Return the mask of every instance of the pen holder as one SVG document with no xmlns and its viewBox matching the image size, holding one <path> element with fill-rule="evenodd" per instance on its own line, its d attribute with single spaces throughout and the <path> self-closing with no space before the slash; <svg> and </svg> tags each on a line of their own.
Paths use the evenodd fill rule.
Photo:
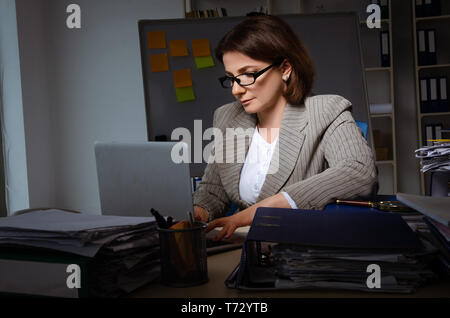
<svg viewBox="0 0 450 318">
<path fill-rule="evenodd" d="M 166 285 L 174 287 L 188 287 L 202 284 L 208 281 L 207 263 L 206 242 L 205 234 L 206 224 L 202 222 L 195 222 L 192 227 L 170 229 L 158 228 L 160 244 L 161 266 L 161 282 Z"/>
</svg>

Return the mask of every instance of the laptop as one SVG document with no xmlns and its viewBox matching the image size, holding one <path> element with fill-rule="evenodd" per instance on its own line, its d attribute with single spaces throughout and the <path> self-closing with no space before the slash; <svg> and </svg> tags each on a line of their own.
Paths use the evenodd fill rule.
<svg viewBox="0 0 450 318">
<path fill-rule="evenodd" d="M 164 216 L 172 216 L 175 221 L 189 220 L 188 212 L 193 212 L 192 190 L 189 163 L 174 163 L 171 158 L 172 148 L 179 142 L 142 142 L 134 143 L 112 142 L 95 142 L 95 153 L 102 215 L 133 216 L 153 216 L 150 211 L 152 207 Z M 182 151 L 188 151 L 187 143 L 182 143 Z"/>
</svg>

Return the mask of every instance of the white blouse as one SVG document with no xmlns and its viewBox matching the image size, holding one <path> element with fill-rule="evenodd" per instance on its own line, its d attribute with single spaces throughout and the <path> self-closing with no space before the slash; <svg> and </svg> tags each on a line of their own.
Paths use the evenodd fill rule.
<svg viewBox="0 0 450 318">
<path fill-rule="evenodd" d="M 265 180 L 270 164 L 271 160 L 278 138 L 270 144 L 259 134 L 257 126 L 255 128 L 253 138 L 241 172 L 239 186 L 239 191 L 241 199 L 251 205 L 255 204 Z M 297 207 L 295 203 L 289 195 L 285 192 L 281 192 L 290 204 L 291 208 L 296 209 Z"/>
</svg>

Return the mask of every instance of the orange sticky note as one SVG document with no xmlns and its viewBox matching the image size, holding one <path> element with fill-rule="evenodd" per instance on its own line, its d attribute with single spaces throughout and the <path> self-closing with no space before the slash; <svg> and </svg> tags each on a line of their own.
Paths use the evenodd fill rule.
<svg viewBox="0 0 450 318">
<path fill-rule="evenodd" d="M 148 44 L 150 49 L 162 49 L 166 48 L 166 39 L 165 32 L 163 31 L 149 31 L 148 34 Z"/>
<path fill-rule="evenodd" d="M 184 56 L 188 56 L 188 52 L 187 47 L 186 40 L 173 40 L 169 41 L 170 52 L 171 56 L 175 57 Z"/>
<path fill-rule="evenodd" d="M 158 54 L 150 55 L 150 60 L 151 68 L 152 72 L 159 72 L 168 71 L 169 69 L 168 60 L 168 56 L 167 52 L 162 54 Z"/>
<path fill-rule="evenodd" d="M 209 56 L 211 55 L 209 40 L 207 39 L 193 39 L 191 43 L 194 57 Z"/>
<path fill-rule="evenodd" d="M 194 86 L 192 84 L 191 72 L 190 69 L 184 69 L 186 70 L 181 70 L 173 71 L 173 75 L 175 86 L 175 88 L 178 88 Z"/>
</svg>

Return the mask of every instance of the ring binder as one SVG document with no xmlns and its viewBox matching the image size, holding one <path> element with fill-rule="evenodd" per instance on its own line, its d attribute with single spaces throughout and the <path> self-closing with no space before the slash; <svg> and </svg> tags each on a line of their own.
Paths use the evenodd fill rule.
<svg viewBox="0 0 450 318">
<path fill-rule="evenodd" d="M 418 49 L 417 47 L 418 53 L 418 65 L 426 65 L 427 61 L 426 39 L 426 35 L 425 30 L 417 30 L 417 37 Z"/>
<path fill-rule="evenodd" d="M 450 111 L 447 93 L 447 77 L 439 77 L 439 111 L 442 112 L 448 112 Z"/>
<path fill-rule="evenodd" d="M 389 67 L 390 65 L 390 57 L 389 38 L 389 32 L 387 31 L 383 31 L 380 33 L 381 43 L 381 66 L 384 67 Z"/>
</svg>

